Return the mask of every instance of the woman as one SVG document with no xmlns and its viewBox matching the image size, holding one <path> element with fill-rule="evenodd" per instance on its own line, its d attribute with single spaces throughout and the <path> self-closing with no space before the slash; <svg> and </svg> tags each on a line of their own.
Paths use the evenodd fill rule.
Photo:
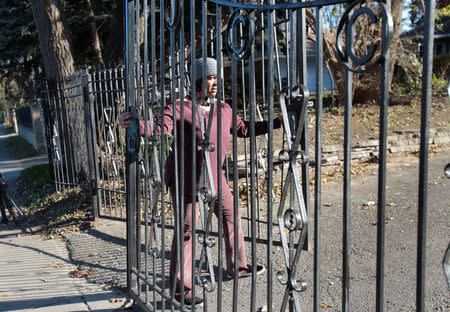
<svg viewBox="0 0 450 312">
<path fill-rule="evenodd" d="M 209 140 L 216 148 L 209 152 L 209 156 L 214 186 L 217 187 L 219 178 L 221 179 L 222 193 L 223 229 L 226 253 L 226 269 L 229 277 L 234 276 L 234 262 L 236 249 L 234 245 L 234 218 L 233 197 L 226 180 L 225 174 L 222 170 L 218 177 L 218 166 L 222 165 L 227 151 L 233 126 L 232 120 L 233 114 L 231 107 L 223 101 L 219 106 L 215 101 L 213 112 L 203 101 L 199 101 L 202 117 L 207 121 L 212 117 Z M 193 228 L 192 215 L 193 210 L 191 193 L 192 177 L 192 140 L 193 114 L 195 114 L 196 126 L 196 142 L 203 141 L 198 114 L 192 111 L 192 102 L 189 97 L 183 101 L 178 100 L 175 104 L 175 113 L 177 125 L 176 129 L 180 132 L 181 110 L 184 110 L 184 146 L 177 140 L 178 151 L 184 150 L 184 230 L 183 237 L 184 259 L 183 263 L 184 271 L 184 302 L 187 308 L 194 306 L 198 307 L 203 304 L 203 300 L 192 295 L 192 232 Z M 206 93 L 209 98 L 215 100 L 217 92 L 217 64 L 215 59 L 207 57 L 205 65 L 202 59 L 196 59 L 195 68 L 197 80 L 195 84 L 198 98 L 202 98 L 202 75 L 204 70 L 207 78 L 206 83 Z M 238 235 L 238 277 L 251 276 L 253 268 L 247 264 L 244 245 L 244 237 L 241 224 L 241 217 L 238 209 L 237 221 Z M 175 233 L 172 243 L 170 269 L 170 279 L 171 287 L 177 271 L 175 297 L 180 299 L 180 267 L 176 268 L 177 264 L 177 233 Z M 166 184 L 170 189 L 173 201 L 175 203 L 175 158 L 173 148 L 166 161 Z M 163 115 L 164 123 L 163 133 L 170 133 L 174 127 L 173 119 L 174 113 L 174 104 L 169 104 L 164 109 Z M 237 116 L 237 136 L 242 137 L 249 137 L 249 122 Z M 196 194 L 198 189 L 203 157 L 201 152 L 196 147 L 196 166 L 195 170 Z M 267 121 L 255 122 L 255 135 L 261 135 L 267 133 L 269 124 Z M 119 118 L 120 125 L 125 128 L 129 128 L 132 115 L 130 112 L 122 114 Z M 140 125 L 141 135 L 151 136 L 150 126 L 141 121 Z M 221 141 L 218 137 L 217 110 L 221 108 Z M 275 118 L 273 124 L 274 130 L 281 127 L 281 118 Z M 220 141 L 222 151 L 220 162 L 217 161 L 217 147 Z M 256 267 L 256 275 L 261 273 L 266 269 L 261 264 Z M 160 119 L 158 123 L 157 134 L 161 135 L 162 123 Z M 198 200 L 195 206 L 197 220 L 199 209 Z M 214 213 L 218 214 L 218 200 L 216 200 Z M 179 215 L 176 205 L 174 204 L 175 217 Z M 177 169 L 182 165 L 179 158 Z M 177 133 L 177 137 L 180 138 L 181 133 Z"/>
</svg>

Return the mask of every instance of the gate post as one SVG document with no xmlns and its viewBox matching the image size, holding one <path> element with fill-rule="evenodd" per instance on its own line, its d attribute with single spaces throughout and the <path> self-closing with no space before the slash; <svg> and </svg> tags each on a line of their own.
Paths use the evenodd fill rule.
<svg viewBox="0 0 450 312">
<path fill-rule="evenodd" d="M 92 211 L 94 220 L 98 218 L 99 214 L 98 191 L 99 171 L 98 166 L 97 149 L 96 144 L 97 140 L 96 136 L 93 103 L 90 94 L 90 82 L 91 80 L 89 72 L 89 68 L 85 67 L 82 73 L 82 88 L 83 104 L 85 116 L 84 115 L 85 123 L 86 139 L 88 162 L 88 166 L 89 174 L 87 175 L 92 204 Z"/>
<path fill-rule="evenodd" d="M 135 71 L 135 55 L 134 44 L 135 40 L 134 29 L 135 22 L 134 15 L 134 0 L 127 3 L 125 14 L 126 36 L 125 34 L 126 58 L 126 111 L 133 112 L 133 118 L 129 128 L 126 131 L 126 211 L 127 233 L 127 288 L 129 296 L 135 298 L 132 289 L 136 289 L 137 285 L 137 276 L 132 271 L 136 268 L 137 262 L 136 237 L 133 233 L 136 231 L 137 223 L 136 217 L 137 213 L 137 194 L 138 190 L 137 183 L 138 156 L 140 143 L 139 132 L 139 123 L 136 111 Z"/>
</svg>

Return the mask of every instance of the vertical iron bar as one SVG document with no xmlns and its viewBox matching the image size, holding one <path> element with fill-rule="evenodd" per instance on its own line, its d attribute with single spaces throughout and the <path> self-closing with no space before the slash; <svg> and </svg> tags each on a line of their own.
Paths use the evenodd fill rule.
<svg viewBox="0 0 450 312">
<path fill-rule="evenodd" d="M 136 267 L 138 274 L 141 274 L 141 199 L 141 189 L 140 185 L 141 177 L 141 173 L 140 162 L 142 158 L 142 151 L 140 151 L 137 156 L 138 157 L 136 165 L 136 179 L 129 181 L 132 183 L 136 181 L 136 212 L 135 210 L 136 224 L 135 233 L 136 237 L 135 241 L 136 257 Z M 136 62 L 134 69 L 136 73 L 135 79 L 136 89 L 136 95 L 135 110 L 139 116 L 135 116 L 135 118 L 140 118 L 141 108 L 142 110 L 141 99 L 141 68 L 140 45 L 140 0 L 136 0 L 135 5 L 135 45 L 136 46 L 135 53 Z M 141 296 L 141 280 L 138 275 L 136 280 L 137 282 L 137 292 L 138 296 Z M 140 137 L 136 139 L 139 141 L 138 146 L 141 145 Z"/>
<path fill-rule="evenodd" d="M 130 295 L 137 285 L 137 278 L 132 272 L 132 268 L 135 268 L 136 264 L 136 238 L 134 235 L 136 227 L 136 182 L 135 184 L 136 178 L 137 164 L 136 159 L 132 159 L 130 154 L 128 151 L 128 143 L 127 146 L 127 190 L 126 194 L 127 198 L 127 284 L 128 292 Z M 135 22 L 133 13 L 134 5 L 134 1 L 125 2 L 125 7 L 126 43 L 126 57 L 127 79 L 127 83 L 126 102 L 128 110 L 135 108 L 135 94 L 134 45 L 134 28 Z M 127 138 L 128 136 L 128 130 L 127 131 Z"/>
<path fill-rule="evenodd" d="M 218 126 L 217 129 L 218 142 L 217 151 L 217 175 L 218 179 L 217 179 L 218 217 L 218 276 L 217 299 L 217 311 L 222 312 L 222 292 L 223 270 L 223 257 L 222 253 L 223 245 L 223 217 L 222 194 L 222 168 L 221 163 L 222 157 L 222 153 L 228 151 L 222 151 L 222 127 Z M 216 40 L 217 75 L 217 124 L 221 126 L 222 120 L 222 111 L 220 103 L 222 103 L 223 94 L 222 69 L 222 32 L 218 30 L 222 30 L 222 9 L 220 5 L 216 4 L 216 30 L 217 35 Z M 224 130 L 229 132 L 229 128 Z"/>
<path fill-rule="evenodd" d="M 295 71 L 301 75 L 296 77 L 298 82 L 302 84 L 307 88 L 307 45 L 306 40 L 307 36 L 306 31 L 306 9 L 300 9 L 296 17 L 297 19 L 297 38 L 299 38 L 297 45 L 298 54 L 294 56 L 296 63 L 300 68 Z M 309 162 L 302 162 L 302 188 L 308 219 L 311 219 L 310 199 L 309 182 L 310 178 L 309 173 Z M 301 138 L 301 149 L 304 150 L 307 155 L 309 155 L 308 132 L 308 122 L 307 109 L 306 111 L 306 116 Z M 304 250 L 310 250 L 311 246 L 311 227 L 307 227 L 307 234 L 305 242 L 301 247 Z"/>
<path fill-rule="evenodd" d="M 96 151 L 95 153 L 96 146 L 95 141 L 96 143 L 94 132 L 95 134 L 94 125 L 95 125 L 92 121 L 91 116 L 92 116 L 90 96 L 89 89 L 89 79 L 90 75 L 87 69 L 83 70 L 82 81 L 83 102 L 84 112 L 85 114 L 86 140 L 88 163 L 89 172 L 87 176 L 88 177 L 92 206 L 92 210 L 94 221 L 98 216 L 98 201 L 96 179 L 97 166 Z"/>
<path fill-rule="evenodd" d="M 120 140 L 122 155 L 121 159 L 122 161 L 122 167 L 124 168 L 126 167 L 126 163 L 124 155 L 126 154 L 126 134 L 125 137 L 122 133 L 121 142 Z M 125 90 L 123 91 L 122 92 L 124 100 L 126 96 L 125 92 L 126 88 L 126 75 L 124 71 L 125 71 L 123 67 L 122 66 L 119 70 L 120 79 L 121 83 L 121 88 Z M 126 189 L 127 179 L 125 170 L 122 174 L 121 178 L 123 179 L 123 184 L 125 189 Z M 122 202 L 125 201 L 125 208 L 126 206 L 126 196 L 121 196 L 121 204 L 120 206 L 122 210 Z M 127 110 L 126 109 L 125 104 L 127 103 L 123 103 L 123 111 Z"/>
<path fill-rule="evenodd" d="M 68 175 L 68 181 L 71 185 L 68 187 L 73 189 L 73 185 L 77 183 L 76 161 L 75 154 L 72 149 L 74 144 L 72 138 L 72 128 L 71 124 L 72 120 L 69 116 L 68 110 L 75 104 L 71 103 L 72 99 L 69 94 L 69 89 L 67 86 L 67 80 L 62 82 L 63 88 L 63 97 L 61 114 L 62 114 L 63 129 L 65 146 L 65 157 L 68 161 L 69 165 L 67 169 Z"/>
<path fill-rule="evenodd" d="M 95 123 L 97 125 L 96 130 L 97 139 L 98 137 L 100 142 L 102 138 L 102 131 L 99 125 L 100 117 L 102 113 L 98 102 L 96 98 L 100 92 L 98 87 L 99 83 L 99 71 L 94 71 L 91 75 L 91 87 L 93 96 L 92 107 L 93 107 Z M 98 186 L 102 186 L 104 182 L 104 168 L 102 152 L 101 147 L 101 142 L 99 145 L 99 150 L 100 154 L 97 161 L 99 164 L 100 169 L 97 176 L 98 180 Z M 104 201 L 106 202 L 106 192 L 103 187 L 99 188 L 99 215 L 103 215 Z M 102 182 L 102 185 L 99 183 Z"/>
<path fill-rule="evenodd" d="M 257 183 L 256 174 L 257 169 L 256 166 L 256 137 L 255 132 L 256 110 L 255 77 L 255 68 L 254 51 L 255 53 L 254 45 L 252 45 L 249 61 L 249 93 L 250 127 L 250 162 L 251 184 L 251 196 L 250 200 L 251 206 L 251 237 L 252 269 L 251 298 L 251 302 L 250 311 L 256 311 L 256 271 L 257 267 L 256 244 L 256 216 L 257 218 L 256 209 L 257 209 L 255 200 Z M 255 29 L 255 16 L 253 11 L 250 15 L 250 21 L 251 29 Z M 249 1 L 253 4 L 253 0 Z"/>
<path fill-rule="evenodd" d="M 197 109 L 196 86 L 196 80 L 200 78 L 196 76 L 195 60 L 196 60 L 195 50 L 196 44 L 195 22 L 196 12 L 196 0 L 190 0 L 190 6 L 191 10 L 190 13 L 191 51 L 191 90 L 192 112 L 192 125 L 197 125 L 196 116 Z M 191 252 L 192 258 L 191 267 L 193 276 L 193 269 L 195 266 L 196 230 L 196 191 L 196 186 L 197 182 L 196 171 L 197 161 L 195 148 L 192 148 L 191 188 L 191 202 L 194 213 L 192 213 L 192 247 Z M 196 126 L 192 126 L 192 147 L 195 147 L 197 143 L 196 138 Z M 195 283 L 192 283 L 192 293 L 195 294 Z"/>
<path fill-rule="evenodd" d="M 151 0 L 151 6 L 150 10 L 151 18 L 150 17 L 151 23 L 151 58 L 152 62 L 151 67 L 151 82 L 152 100 L 151 104 L 152 112 L 150 118 L 154 118 L 154 107 L 157 100 L 157 91 L 156 68 L 156 29 L 155 6 L 155 0 Z M 156 279 L 157 275 L 156 270 L 156 258 L 154 255 L 152 258 L 152 269 L 153 273 L 152 278 L 154 284 L 156 283 Z M 152 287 L 153 291 L 152 302 L 155 303 L 157 296 L 155 287 Z M 157 195 L 152 197 L 155 202 L 159 200 L 158 194 L 154 194 Z M 164 245 L 161 245 L 161 253 L 164 254 L 165 250 Z M 157 217 L 155 216 L 152 207 L 152 218 Z M 161 275 L 164 274 L 164 266 L 161 271 Z M 162 210 L 161 215 L 163 215 L 164 206 L 162 205 Z M 154 219 L 152 219 L 152 223 L 157 221 Z M 154 164 L 155 167 L 160 164 Z M 159 160 L 154 159 L 155 162 Z M 154 149 L 154 143 L 152 147 Z M 154 203 L 151 204 L 154 205 Z"/>
<path fill-rule="evenodd" d="M 232 128 L 233 144 L 232 148 L 233 158 L 233 192 L 234 220 L 233 218 L 234 226 L 234 233 L 238 233 L 237 215 L 239 210 L 239 187 L 238 183 L 237 150 L 237 103 L 236 80 L 236 72 L 237 68 L 235 59 L 232 59 L 231 65 L 232 79 Z M 232 312 L 238 312 L 237 307 L 238 289 L 239 285 L 237 276 L 238 274 L 238 263 L 239 261 L 238 256 L 238 252 L 235 252 L 234 259 L 234 269 L 233 292 L 233 304 Z M 234 247 L 236 251 L 239 250 L 239 246 L 238 235 L 234 235 Z"/>
<path fill-rule="evenodd" d="M 388 48 L 381 66 L 380 81 L 380 121 L 379 128 L 380 132 L 379 139 L 379 165 L 378 188 L 377 226 L 377 254 L 376 277 L 376 312 L 384 312 L 384 283 L 385 251 L 385 218 L 386 196 L 386 160 L 387 146 L 388 124 L 388 110 L 389 88 L 390 49 Z M 391 9 L 391 1 L 387 0 L 386 6 L 389 13 Z"/>
<path fill-rule="evenodd" d="M 180 60 L 178 68 L 180 77 L 178 86 L 179 90 L 179 97 L 181 102 L 185 100 L 184 84 L 185 64 L 185 53 L 184 46 L 185 48 L 184 27 L 184 0 L 180 0 L 181 12 L 182 12 L 181 17 L 180 37 L 180 43 L 179 47 L 180 55 Z M 184 178 L 185 174 L 185 151 L 183 148 L 180 152 L 180 171 L 181 175 L 180 186 L 180 202 L 182 207 L 183 207 L 180 211 L 180 233 L 184 233 L 184 221 L 185 217 L 184 213 L 185 191 Z M 185 142 L 184 104 L 180 110 L 180 146 L 184 146 Z M 184 263 L 184 247 L 183 250 L 181 259 L 181 263 Z M 184 282 L 184 270 L 181 276 L 182 278 L 180 283 L 183 284 Z"/>
<path fill-rule="evenodd" d="M 148 208 L 152 203 L 149 204 L 149 198 L 148 193 L 149 185 L 148 180 L 150 176 L 148 145 L 148 136 L 144 135 L 144 140 L 144 191 L 144 224 L 145 246 L 144 252 L 145 252 L 144 258 L 145 272 L 144 274 L 145 278 L 144 286 L 145 294 L 145 303 L 149 305 L 148 283 L 149 261 L 148 257 L 149 253 L 150 234 L 149 233 L 149 219 Z M 143 107 L 144 123 L 149 125 L 149 111 L 148 107 L 149 103 L 149 99 L 148 66 L 148 33 L 147 29 L 148 23 L 148 17 L 147 0 L 143 0 L 143 32 L 144 30 L 143 39 L 143 84 L 144 88 L 143 93 Z"/>
<path fill-rule="evenodd" d="M 273 123 L 274 122 L 269 122 L 269 128 L 267 144 L 267 160 L 268 164 L 267 169 L 267 210 L 268 214 L 267 219 L 267 239 L 268 243 L 267 254 L 267 306 L 268 312 L 272 312 L 273 302 L 273 237 L 272 233 L 273 229 L 273 215 L 272 211 L 273 205 L 273 131 Z M 268 39 L 267 39 L 268 77 L 268 89 L 267 87 L 268 95 L 268 120 L 272 121 L 274 113 L 274 74 L 273 70 L 274 66 L 273 57 L 273 46 L 274 34 L 276 31 L 273 26 L 274 22 L 274 12 L 270 10 L 267 13 L 268 24 L 267 35 Z M 264 35 L 262 39 L 264 46 Z M 269 1 L 273 4 L 273 0 Z"/>
<path fill-rule="evenodd" d="M 64 155 L 64 161 L 65 162 L 61 161 L 62 173 L 61 178 L 62 176 L 63 190 L 69 187 L 70 179 L 68 159 L 70 156 L 66 143 L 66 131 L 64 131 L 65 127 L 67 126 L 64 122 L 63 114 L 65 109 L 64 100 L 65 102 L 64 82 L 59 82 L 60 86 L 58 89 L 59 96 L 58 96 L 60 107 L 55 108 L 59 114 L 59 123 L 60 128 L 58 130 L 60 142 L 60 148 L 61 146 L 61 141 L 63 142 L 64 150 L 63 148 L 64 154 L 61 154 L 61 158 Z M 65 171 L 66 175 L 64 175 L 64 167 L 66 172 Z M 64 177 L 66 177 L 66 181 Z M 64 162 L 65 164 L 63 167 Z"/>
<path fill-rule="evenodd" d="M 108 142 L 107 124 L 105 111 L 105 107 L 107 104 L 106 94 L 107 86 L 106 82 L 107 80 L 106 75 L 106 71 L 104 68 L 99 71 L 100 75 L 99 83 L 100 87 L 98 98 L 99 96 L 102 115 L 103 124 L 102 125 L 102 130 L 104 141 L 104 146 L 103 154 L 105 158 L 105 168 L 106 174 L 103 183 L 108 185 L 104 187 L 107 189 L 109 210 L 113 208 L 111 196 L 112 196 L 111 187 L 110 175 L 111 169 L 111 161 L 108 161 L 109 157 L 108 155 L 107 140 Z M 115 206 L 114 210 L 117 217 L 117 209 Z M 122 212 L 120 212 L 120 216 L 122 217 Z"/>
<path fill-rule="evenodd" d="M 183 220 L 184 212 L 184 204 L 181 200 L 182 194 L 181 195 L 178 156 L 179 158 L 178 143 L 178 132 L 176 118 L 177 113 L 175 95 L 175 69 L 176 65 L 175 48 L 176 45 L 175 40 L 175 34 L 173 29 L 169 29 L 169 41 L 170 45 L 169 58 L 169 72 L 170 94 L 170 104 L 173 112 L 172 116 L 173 128 L 172 132 L 173 134 L 174 150 L 172 151 L 175 159 L 174 164 L 174 176 L 175 183 L 174 187 L 171 191 L 172 202 L 176 208 L 174 211 L 175 219 L 175 230 L 177 245 L 177 263 L 180 263 L 176 267 L 176 273 L 172 282 L 175 286 L 177 279 L 178 269 L 180 273 L 180 286 L 181 288 L 180 293 L 181 295 L 179 299 L 183 309 L 184 306 L 184 267 L 183 262 L 184 258 L 183 237 L 181 230 L 184 219 Z M 171 12 L 175 17 L 174 4 L 175 0 L 171 0 L 170 12 L 163 13 L 171 16 Z M 175 296 L 175 287 L 171 291 Z M 173 305 L 170 306 L 173 310 Z"/>
<path fill-rule="evenodd" d="M 118 205 L 120 210 L 123 211 L 122 201 L 123 197 L 120 193 L 121 181 L 119 162 L 119 154 L 118 152 L 119 148 L 119 144 L 122 144 L 122 141 L 120 137 L 120 131 L 117 131 L 117 124 L 115 128 L 113 134 L 118 133 L 117 137 L 115 139 L 115 157 L 117 169 L 117 176 L 115 180 L 117 184 L 115 190 L 117 193 L 115 198 L 119 197 L 118 204 L 116 200 L 116 206 Z M 117 114 L 119 114 L 121 110 L 120 103 L 121 103 L 120 98 L 119 83 L 118 70 L 116 67 L 111 73 L 112 82 L 111 85 L 112 90 L 116 90 L 117 94 L 115 97 L 117 100 L 117 106 L 113 101 L 112 105 L 113 109 L 112 108 L 114 118 L 112 120 L 116 121 Z M 122 150 L 123 152 L 123 146 L 121 146 Z"/>
<path fill-rule="evenodd" d="M 322 119 L 323 97 L 323 12 L 322 7 L 316 7 L 316 36 L 315 57 L 316 79 L 316 92 L 315 115 L 316 119 L 315 136 L 315 168 L 314 211 L 314 273 L 313 306 L 314 312 L 320 311 L 320 265 L 321 219 L 322 200 L 321 196 L 322 156 Z"/>
<path fill-rule="evenodd" d="M 342 270 L 343 274 L 342 289 L 342 312 L 348 312 L 349 304 L 349 284 L 350 280 L 349 265 L 350 232 L 350 210 L 351 206 L 350 197 L 351 188 L 350 184 L 351 176 L 351 128 L 352 106 L 352 72 L 346 69 L 345 72 L 345 96 L 344 103 L 345 107 L 344 118 L 344 171 L 343 178 L 344 182 L 343 197 L 343 247 Z"/>
<path fill-rule="evenodd" d="M 48 117 L 47 121 L 49 125 L 47 133 L 48 138 L 48 148 L 51 152 L 50 154 L 52 159 L 53 171 L 53 178 L 55 183 L 55 187 L 58 192 L 59 190 L 59 186 L 56 182 L 58 181 L 59 173 L 57 169 L 58 163 L 54 161 L 55 157 L 55 148 L 53 144 L 54 136 L 54 132 L 55 126 L 57 130 L 55 114 L 53 112 L 55 111 L 54 98 L 54 94 L 50 95 L 49 87 L 47 81 L 46 83 L 47 107 L 47 112 L 46 116 Z"/>
<path fill-rule="evenodd" d="M 163 110 L 165 106 L 165 82 L 164 78 L 165 70 L 164 57 L 165 53 L 164 38 L 165 38 L 164 11 L 164 1 L 160 0 L 159 4 L 160 6 L 159 26 L 160 40 L 160 51 L 159 58 L 160 74 L 161 78 L 159 82 L 160 104 L 159 120 L 161 120 L 161 129 L 164 129 L 165 125 L 163 115 Z M 166 218 L 165 207 L 165 188 L 161 187 L 162 190 L 161 199 L 162 214 L 161 219 L 162 226 L 161 231 L 161 243 L 163 254 L 164 256 L 166 234 L 165 233 Z M 163 164 L 164 154 L 164 150 L 167 148 L 166 145 L 165 135 L 161 134 L 160 139 L 160 171 L 162 173 L 165 172 Z M 161 284 L 164 293 L 166 285 L 165 262 L 165 257 L 161 256 L 161 275 L 162 277 Z M 162 295 L 161 300 L 162 311 L 165 311 L 165 299 Z M 161 174 L 161 186 L 165 185 L 165 175 Z M 171 303 L 171 307 L 173 311 L 173 306 Z M 173 210 L 176 208 L 172 206 Z"/>
<path fill-rule="evenodd" d="M 99 174 L 99 162 L 97 146 L 97 142 L 98 138 L 96 129 L 97 127 L 96 110 L 92 93 L 93 93 L 93 81 L 94 79 L 92 74 L 88 72 L 88 97 L 90 113 L 91 124 L 92 130 L 91 128 L 93 138 L 92 139 L 92 147 L 94 164 L 95 172 L 95 179 L 93 182 L 95 188 L 96 200 L 96 204 L 97 208 L 95 214 L 96 218 L 100 216 L 101 202 L 101 198 L 99 188 L 100 179 Z"/>
<path fill-rule="evenodd" d="M 118 187 L 120 184 L 119 168 L 117 162 L 118 159 L 117 154 L 117 149 L 118 139 L 116 136 L 116 129 L 117 125 L 115 123 L 117 115 L 116 107 L 114 99 L 116 90 L 115 85 L 117 81 L 115 78 L 117 76 L 113 73 L 117 73 L 116 69 L 108 68 L 109 83 L 108 90 L 109 107 L 111 107 L 111 111 L 109 132 L 112 137 L 114 144 L 111 150 L 111 155 L 110 155 L 113 167 L 114 172 L 113 183 L 113 188 L 112 190 L 114 198 L 114 204 L 117 210 L 117 206 L 122 212 L 120 200 L 118 204 L 117 198 L 118 194 Z M 115 127 L 112 126 L 115 125 Z"/>
<path fill-rule="evenodd" d="M 342 289 L 342 312 L 348 312 L 349 308 L 350 273 L 349 260 L 350 238 L 350 233 L 351 187 L 351 137 L 352 115 L 352 100 L 353 78 L 353 73 L 347 69 L 345 69 L 344 103 L 345 107 L 344 118 L 344 150 L 343 197 L 343 233 L 342 270 L 343 274 Z M 347 33 L 350 37 L 350 39 L 347 38 L 347 43 L 353 46 L 354 31 L 352 27 Z M 346 47 L 350 49 L 352 47 Z M 352 62 L 348 60 L 350 64 Z"/>
<path fill-rule="evenodd" d="M 417 277 L 416 300 L 416 310 L 420 312 L 425 311 L 425 307 L 426 259 L 426 237 L 427 197 L 428 171 L 429 125 L 430 127 L 431 91 L 432 65 L 433 52 L 434 32 L 435 8 L 435 1 L 425 1 L 425 21 L 424 44 L 422 96 L 421 119 L 420 154 L 419 188 L 418 201 L 418 233 L 417 256 Z"/>
</svg>

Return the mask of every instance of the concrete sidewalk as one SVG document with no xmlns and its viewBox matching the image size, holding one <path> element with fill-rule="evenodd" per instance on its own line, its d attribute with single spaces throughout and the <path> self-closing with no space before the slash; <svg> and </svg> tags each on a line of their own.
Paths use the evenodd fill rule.
<svg viewBox="0 0 450 312">
<path fill-rule="evenodd" d="M 131 304 L 122 294 L 106 288 L 100 285 L 90 284 L 83 278 L 72 278 L 69 273 L 77 269 L 70 261 L 64 241 L 58 239 L 44 240 L 39 235 L 24 234 L 19 230 L 2 224 L 0 231 L 0 311 L 116 311 L 127 307 Z"/>
<path fill-rule="evenodd" d="M 40 235 L 33 235 L 23 229 L 19 229 L 12 221 L 6 225 L 0 224 L 0 311 L 114 311 L 126 309 L 132 304 L 122 293 L 106 288 L 102 285 L 90 284 L 84 278 L 72 277 L 70 273 L 78 268 L 70 262 L 65 242 L 60 239 L 44 240 Z M 9 155 L 7 145 L 8 137 L 16 135 L 5 135 L 4 127 L 0 126 L 0 171 L 11 188 L 24 168 L 37 164 L 47 162 L 47 156 L 40 156 L 27 159 L 15 159 Z M 8 194 L 14 195 L 15 189 L 8 189 Z"/>
</svg>

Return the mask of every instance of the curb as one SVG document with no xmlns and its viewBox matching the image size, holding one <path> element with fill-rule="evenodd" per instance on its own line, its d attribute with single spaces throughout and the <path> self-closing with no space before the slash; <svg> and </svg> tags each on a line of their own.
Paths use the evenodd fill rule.
<svg viewBox="0 0 450 312">
<path fill-rule="evenodd" d="M 393 154 L 410 151 L 416 151 L 420 149 L 420 133 L 412 130 L 395 130 L 393 135 L 387 137 L 387 150 L 389 154 Z M 352 162 L 358 162 L 370 160 L 379 155 L 379 139 L 368 139 L 370 140 L 356 142 L 352 144 L 351 153 L 351 158 Z M 344 148 L 342 144 L 331 144 L 322 146 L 322 167 L 333 166 L 337 166 L 342 164 L 344 160 Z M 437 146 L 450 143 L 450 128 L 438 128 L 436 129 L 430 129 L 429 138 L 430 147 Z M 238 168 L 239 176 L 245 175 L 247 169 L 245 165 L 245 155 L 238 155 Z M 315 151 L 313 147 L 309 151 L 309 166 L 315 166 Z M 274 166 L 278 166 L 282 164 L 278 157 L 280 150 L 274 151 Z M 230 158 L 228 165 L 231 169 L 233 161 Z"/>
</svg>

